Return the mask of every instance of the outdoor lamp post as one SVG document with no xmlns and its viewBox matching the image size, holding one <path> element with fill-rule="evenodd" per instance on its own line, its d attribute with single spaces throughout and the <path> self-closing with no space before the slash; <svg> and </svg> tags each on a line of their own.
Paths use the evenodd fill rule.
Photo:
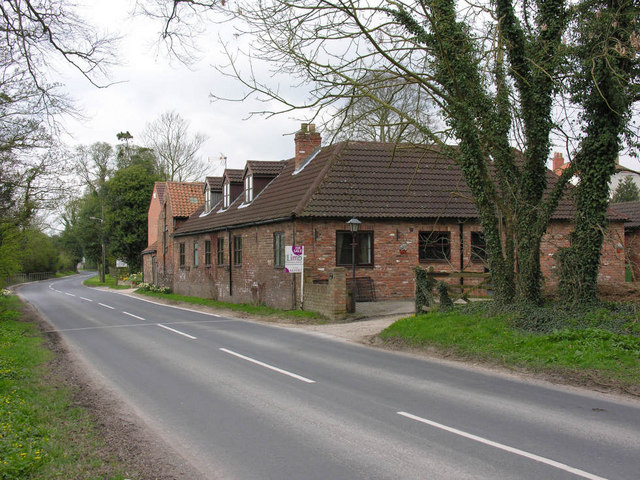
<svg viewBox="0 0 640 480">
<path fill-rule="evenodd" d="M 96 217 L 89 217 L 90 219 L 95 220 L 101 222 L 101 243 L 102 263 L 101 280 L 100 278 L 101 283 L 106 283 L 106 257 L 104 237 L 104 219 Z"/>
<path fill-rule="evenodd" d="M 356 298 L 357 294 L 356 271 L 356 254 L 357 234 L 359 227 L 361 223 L 357 218 L 354 217 L 345 223 L 349 225 L 352 236 L 352 299 L 352 311 L 356 312 L 355 311 Z"/>
</svg>

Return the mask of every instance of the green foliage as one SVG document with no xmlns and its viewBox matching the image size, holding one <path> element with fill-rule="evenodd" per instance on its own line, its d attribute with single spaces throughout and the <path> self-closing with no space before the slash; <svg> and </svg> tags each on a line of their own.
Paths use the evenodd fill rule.
<svg viewBox="0 0 640 480">
<path fill-rule="evenodd" d="M 138 270 L 141 266 L 141 257 L 140 253 L 147 245 L 147 213 L 154 182 L 160 178 L 149 174 L 146 168 L 141 165 L 135 165 L 117 171 L 107 184 L 107 191 L 106 202 L 108 206 L 106 217 L 106 223 L 109 239 L 109 250 L 115 257 L 124 259 L 131 269 Z"/>
<path fill-rule="evenodd" d="M 611 203 L 616 203 L 632 201 L 636 201 L 640 200 L 640 190 L 634 181 L 632 177 L 628 175 L 624 177 L 615 190 L 611 199 Z"/>
<path fill-rule="evenodd" d="M 23 246 L 24 252 L 24 256 L 22 262 L 22 271 L 25 273 L 42 272 L 56 272 L 58 264 L 58 251 L 54 243 L 50 237 L 36 229 L 32 228 L 24 231 L 24 242 Z"/>
<path fill-rule="evenodd" d="M 566 327 L 545 333 L 524 331 L 513 325 L 513 316 L 503 314 L 497 315 L 491 313 L 492 305 L 475 305 L 469 307 L 456 308 L 448 312 L 436 312 L 400 320 L 382 332 L 380 336 L 386 341 L 401 342 L 414 347 L 435 346 L 471 359 L 495 362 L 507 366 L 525 367 L 535 371 L 585 372 L 606 382 L 640 391 L 640 330 L 635 335 L 618 333 L 594 326 Z M 593 313 L 588 323 L 603 325 L 614 319 L 615 313 L 605 310 Z"/>
<path fill-rule="evenodd" d="M 448 286 L 445 282 L 441 281 L 437 283 L 437 288 L 439 295 L 439 309 L 443 311 L 449 310 L 453 307 L 453 303 L 449 295 Z"/>
<path fill-rule="evenodd" d="M 11 223 L 7 222 L 0 222 L 0 277 L 6 277 L 20 272 L 22 267 L 21 262 L 24 252 L 22 248 L 22 237 L 21 233 L 17 227 Z"/>
<path fill-rule="evenodd" d="M 435 278 L 431 275 L 428 274 L 434 270 L 431 267 L 428 271 L 419 266 L 414 267 L 415 283 L 415 311 L 417 314 L 421 313 L 433 305 L 433 290 L 436 283 Z"/>
<path fill-rule="evenodd" d="M 140 283 L 138 286 L 138 290 L 141 292 L 150 292 L 154 293 L 167 294 L 171 293 L 171 291 L 169 287 L 163 286 L 157 286 L 153 284 L 147 283 Z"/>
<path fill-rule="evenodd" d="M 1 295 L 0 300 L 0 480 L 36 478 L 40 480 L 50 480 L 64 478 L 125 478 L 118 471 L 115 461 L 99 453 L 104 447 L 92 419 L 87 412 L 74 406 L 71 393 L 66 389 L 52 382 L 46 363 L 52 357 L 51 352 L 42 346 L 43 340 L 34 326 L 20 320 L 20 303 L 17 297 Z"/>
</svg>

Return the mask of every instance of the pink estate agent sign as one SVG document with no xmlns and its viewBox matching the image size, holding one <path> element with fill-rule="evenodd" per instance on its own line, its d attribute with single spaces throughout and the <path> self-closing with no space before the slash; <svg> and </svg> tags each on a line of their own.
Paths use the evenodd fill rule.
<svg viewBox="0 0 640 480">
<path fill-rule="evenodd" d="M 285 246 L 285 271 L 288 273 L 299 273 L 303 272 L 304 256 L 304 246 L 300 245 L 294 245 L 292 246 Z"/>
</svg>

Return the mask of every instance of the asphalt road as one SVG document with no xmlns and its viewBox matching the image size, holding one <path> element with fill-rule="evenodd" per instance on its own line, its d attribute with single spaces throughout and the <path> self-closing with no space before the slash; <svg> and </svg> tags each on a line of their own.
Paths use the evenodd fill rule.
<svg viewBox="0 0 640 480">
<path fill-rule="evenodd" d="M 483 479 L 640 479 L 640 403 L 536 384 L 333 340 L 306 332 L 159 305 L 116 293 L 83 287 L 78 276 L 23 286 L 19 293 L 36 307 L 75 350 L 155 428 L 210 479 Z"/>
</svg>

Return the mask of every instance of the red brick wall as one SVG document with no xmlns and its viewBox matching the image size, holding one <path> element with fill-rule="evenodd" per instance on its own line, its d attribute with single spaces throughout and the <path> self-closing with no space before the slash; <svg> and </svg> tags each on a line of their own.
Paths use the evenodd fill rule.
<svg viewBox="0 0 640 480">
<path fill-rule="evenodd" d="M 625 247 L 627 254 L 627 258 L 632 268 L 633 277 L 633 281 L 640 281 L 640 230 L 635 230 L 625 232 Z"/>
<path fill-rule="evenodd" d="M 148 211 L 148 239 L 147 246 L 151 245 L 158 240 L 158 222 L 160 217 L 161 205 L 155 185 L 152 196 Z"/>
<path fill-rule="evenodd" d="M 300 274 L 290 274 L 274 266 L 273 245 L 273 232 L 285 232 L 285 245 L 305 245 L 305 266 L 310 268 L 311 279 L 328 279 L 330 273 L 336 266 L 336 230 L 348 230 L 346 222 L 316 219 L 248 227 L 229 231 L 232 237 L 242 235 L 242 266 L 229 266 L 229 241 L 227 232 L 176 238 L 173 242 L 170 258 L 173 275 L 173 290 L 177 293 L 200 296 L 238 303 L 257 303 L 285 309 L 297 308 L 300 301 Z M 412 298 L 414 293 L 413 268 L 418 265 L 419 231 L 450 231 L 451 260 L 420 264 L 426 268 L 432 266 L 436 272 L 452 272 L 460 270 L 461 262 L 465 271 L 483 272 L 485 265 L 471 261 L 471 233 L 481 229 L 476 222 L 462 223 L 463 252 L 461 258 L 460 243 L 460 224 L 454 221 L 433 223 L 411 222 L 365 222 L 360 227 L 361 231 L 373 231 L 374 253 L 374 265 L 369 267 L 356 267 L 356 277 L 368 276 L 373 279 L 377 300 Z M 615 223 L 610 228 L 603 249 L 600 281 L 624 281 L 624 252 L 616 247 L 618 243 L 624 243 L 622 223 Z M 544 237 L 542 245 L 541 266 L 547 282 L 556 282 L 554 253 L 561 247 L 568 245 L 569 223 L 553 223 Z M 225 237 L 225 266 L 217 266 L 217 239 L 219 235 Z M 212 243 L 212 266 L 204 266 L 204 242 L 208 238 Z M 186 264 L 183 269 L 178 266 L 178 243 L 185 241 Z M 197 237 L 199 244 L 200 266 L 193 269 L 193 241 Z M 351 278 L 351 268 L 346 265 L 346 276 Z M 450 280 L 456 284 L 460 279 Z M 161 248 L 159 243 L 158 263 Z M 475 281 L 466 279 L 465 283 Z"/>
</svg>

